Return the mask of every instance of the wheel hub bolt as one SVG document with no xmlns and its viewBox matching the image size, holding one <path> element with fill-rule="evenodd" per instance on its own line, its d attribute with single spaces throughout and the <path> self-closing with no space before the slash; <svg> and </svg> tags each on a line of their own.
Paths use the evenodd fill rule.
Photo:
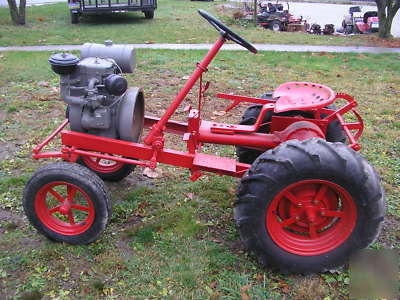
<svg viewBox="0 0 400 300">
<path fill-rule="evenodd" d="M 62 206 L 59 208 L 59 212 L 63 215 L 67 215 L 69 211 L 69 209 L 67 208 L 68 207 Z"/>
</svg>

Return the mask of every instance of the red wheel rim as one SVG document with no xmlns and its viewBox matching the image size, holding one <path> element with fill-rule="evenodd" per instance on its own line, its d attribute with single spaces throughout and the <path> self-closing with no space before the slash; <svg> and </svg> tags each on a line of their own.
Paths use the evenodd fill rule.
<svg viewBox="0 0 400 300">
<path fill-rule="evenodd" d="M 357 210 L 352 197 L 344 188 L 332 182 L 323 180 L 305 180 L 290 185 L 281 191 L 273 200 L 266 213 L 266 228 L 273 241 L 281 248 L 291 253 L 304 256 L 319 255 L 330 251 L 336 248 L 344 242 L 350 235 L 355 227 L 357 216 Z"/>
<path fill-rule="evenodd" d="M 36 196 L 34 206 L 36 214 L 41 222 L 49 229 L 59 234 L 71 236 L 81 234 L 90 228 L 94 221 L 95 217 L 95 211 L 94 206 L 88 195 L 79 187 L 70 183 L 60 181 L 48 183 L 39 190 Z"/>
<path fill-rule="evenodd" d="M 101 173 L 110 173 L 115 172 L 122 168 L 124 165 L 124 163 L 104 159 L 96 157 L 90 157 L 86 156 L 82 158 L 83 161 L 86 165 L 88 167 L 92 170 Z"/>
</svg>

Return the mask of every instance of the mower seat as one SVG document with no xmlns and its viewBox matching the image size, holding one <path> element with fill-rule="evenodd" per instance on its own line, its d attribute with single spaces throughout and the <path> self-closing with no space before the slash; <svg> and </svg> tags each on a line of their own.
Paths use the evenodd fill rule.
<svg viewBox="0 0 400 300">
<path fill-rule="evenodd" d="M 333 103 L 336 96 L 335 92 L 329 87 L 319 84 L 307 82 L 289 82 L 281 85 L 274 91 L 272 97 L 277 100 L 275 105 L 274 112 L 277 113 L 295 110 L 317 110 Z"/>
</svg>

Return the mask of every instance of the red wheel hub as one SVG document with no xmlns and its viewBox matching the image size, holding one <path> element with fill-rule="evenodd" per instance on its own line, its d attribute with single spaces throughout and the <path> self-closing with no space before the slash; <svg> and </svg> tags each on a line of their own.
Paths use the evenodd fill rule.
<svg viewBox="0 0 400 300">
<path fill-rule="evenodd" d="M 34 205 L 35 211 L 40 221 L 49 229 L 63 235 L 77 235 L 86 231 L 93 224 L 95 217 L 95 212 L 93 204 L 88 195 L 79 187 L 70 183 L 60 181 L 48 183 L 39 190 L 36 196 Z"/>
<path fill-rule="evenodd" d="M 357 210 L 352 197 L 344 188 L 332 182 L 323 180 L 305 180 L 290 185 L 281 191 L 273 200 L 266 213 L 266 228 L 273 241 L 281 248 L 291 253 L 304 256 L 319 255 L 330 251 L 336 248 L 340 245 L 349 237 L 353 230 L 356 223 L 357 215 Z"/>
<path fill-rule="evenodd" d="M 82 158 L 83 161 L 86 165 L 88 167 L 92 170 L 101 173 L 110 173 L 115 172 L 122 168 L 124 165 L 124 163 L 109 160 L 103 159 L 96 157 L 90 157 L 86 156 Z"/>
</svg>

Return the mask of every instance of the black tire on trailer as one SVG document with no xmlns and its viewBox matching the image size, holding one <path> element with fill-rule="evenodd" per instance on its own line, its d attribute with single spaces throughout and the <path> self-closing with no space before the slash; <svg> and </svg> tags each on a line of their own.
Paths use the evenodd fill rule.
<svg viewBox="0 0 400 300">
<path fill-rule="evenodd" d="M 343 143 L 347 140 L 344 132 L 337 120 L 335 120 L 328 125 L 326 136 L 327 141 L 332 142 L 339 142 Z M 239 162 L 245 163 L 252 164 L 257 157 L 264 152 L 244 147 L 238 146 L 236 148 L 236 152 Z M 254 125 L 261 111 L 262 105 L 257 104 L 248 107 L 244 113 L 241 120 L 240 125 Z M 288 111 L 290 112 L 281 113 L 275 115 L 287 116 L 301 115 L 307 118 L 311 118 L 312 114 L 302 111 Z M 264 117 L 262 123 L 266 123 L 271 121 L 273 115 L 275 114 L 270 111 L 268 111 Z M 270 129 L 268 124 L 259 128 L 258 132 L 265 133 L 269 133 Z M 272 100 L 271 93 L 266 93 L 259 98 Z M 331 105 L 326 108 L 335 110 L 337 106 Z"/>
<path fill-rule="evenodd" d="M 76 163 L 56 162 L 45 166 L 36 171 L 25 186 L 23 202 L 24 211 L 30 222 L 38 231 L 50 239 L 71 244 L 81 245 L 90 243 L 97 239 L 105 229 L 111 215 L 111 197 L 104 183 L 96 174 L 84 167 Z"/>
<path fill-rule="evenodd" d="M 71 22 L 72 24 L 76 24 L 79 23 L 79 13 L 71 11 L 70 10 L 70 14 Z"/>
<path fill-rule="evenodd" d="M 277 20 L 274 20 L 270 23 L 269 28 L 273 31 L 282 31 L 283 29 L 283 25 L 281 21 Z"/>
<path fill-rule="evenodd" d="M 344 144 L 327 142 L 321 139 L 315 138 L 303 141 L 292 140 L 284 143 L 274 149 L 267 151 L 257 159 L 242 179 L 237 192 L 238 198 L 234 208 L 234 217 L 240 232 L 241 239 L 247 249 L 253 252 L 262 264 L 277 269 L 283 273 L 315 273 L 337 268 L 346 262 L 350 255 L 359 249 L 367 247 L 379 234 L 385 213 L 385 199 L 378 175 L 365 159 Z"/>
<path fill-rule="evenodd" d="M 154 10 L 147 10 L 149 11 L 144 11 L 145 18 L 148 19 L 153 19 L 154 17 Z"/>
</svg>

